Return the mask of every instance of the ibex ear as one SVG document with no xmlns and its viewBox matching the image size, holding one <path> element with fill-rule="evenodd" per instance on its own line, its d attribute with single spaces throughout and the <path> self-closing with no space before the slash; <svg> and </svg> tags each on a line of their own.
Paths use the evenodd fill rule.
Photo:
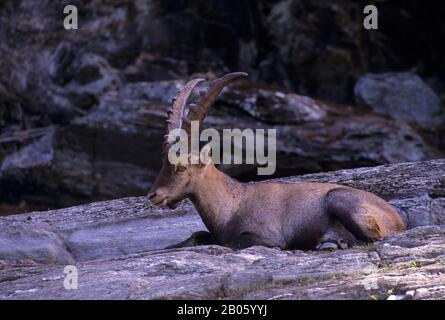
<svg viewBox="0 0 445 320">
<path fill-rule="evenodd" d="M 207 165 L 212 162 L 212 150 L 211 143 L 208 143 L 204 146 L 203 146 L 200 152 L 200 167 L 205 167 L 203 166 Z"/>
</svg>

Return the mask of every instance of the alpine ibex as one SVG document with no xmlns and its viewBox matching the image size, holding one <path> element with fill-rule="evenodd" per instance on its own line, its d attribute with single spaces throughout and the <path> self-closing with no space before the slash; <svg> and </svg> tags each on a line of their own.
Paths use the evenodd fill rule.
<svg viewBox="0 0 445 320">
<path fill-rule="evenodd" d="M 398 214 L 386 201 L 371 193 L 345 186 L 327 183 L 278 183 L 274 182 L 240 183 L 217 169 L 212 162 L 195 164 L 170 164 L 167 154 L 172 143 L 166 140 L 163 145 L 163 158 L 162 168 L 148 197 L 155 206 L 174 208 L 179 201 L 189 198 L 195 206 L 209 232 L 200 230 L 186 240 L 169 248 L 208 244 L 218 244 L 234 248 L 243 248 L 256 245 L 286 249 L 327 249 L 346 248 L 358 243 L 375 241 L 406 229 Z M 247 74 L 240 72 L 228 74 L 211 82 L 198 101 L 197 105 L 186 108 L 187 101 L 194 87 L 204 79 L 191 80 L 180 91 L 167 115 L 167 133 L 176 128 L 181 128 L 190 133 L 190 121 L 197 121 L 201 124 L 217 96 L 228 83 Z"/>
</svg>

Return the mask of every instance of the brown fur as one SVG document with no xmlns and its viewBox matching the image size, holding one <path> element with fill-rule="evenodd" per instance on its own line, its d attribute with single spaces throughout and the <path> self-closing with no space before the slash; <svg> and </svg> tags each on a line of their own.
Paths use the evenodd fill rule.
<svg viewBox="0 0 445 320">
<path fill-rule="evenodd" d="M 193 202 L 209 232 L 201 231 L 194 234 L 188 239 L 170 248 L 214 243 L 234 248 L 243 248 L 255 245 L 260 245 L 285 249 L 321 249 L 344 248 L 362 242 L 374 241 L 405 230 L 404 224 L 398 214 L 386 201 L 371 193 L 341 185 L 325 183 L 276 183 L 272 182 L 240 183 L 218 170 L 213 163 L 194 165 L 189 164 L 171 165 L 164 151 L 162 168 L 148 197 L 157 206 L 174 208 L 179 201 L 188 198 Z M 199 108 L 191 113 L 191 119 L 202 121 L 210 105 L 228 81 L 246 74 L 234 73 L 215 80 L 210 87 L 208 94 L 203 97 Z M 180 114 L 184 104 L 175 103 L 169 117 L 169 124 L 176 122 L 172 115 Z M 186 101 L 190 90 L 179 93 L 176 101 Z"/>
<path fill-rule="evenodd" d="M 204 166 L 194 165 L 180 166 L 186 169 L 180 173 L 177 168 L 164 161 L 164 165 L 149 197 L 154 204 L 173 207 L 182 199 L 189 197 L 197 209 L 210 234 L 200 233 L 173 247 L 209 243 L 214 243 L 235 248 L 242 248 L 255 245 L 261 245 L 286 249 L 313 249 L 326 242 L 334 243 L 340 248 L 342 243 L 350 246 L 360 242 L 374 241 L 405 230 L 404 224 L 395 210 L 384 200 L 371 193 L 341 185 L 324 183 L 276 183 L 272 182 L 240 183 L 221 172 L 211 163 Z"/>
</svg>

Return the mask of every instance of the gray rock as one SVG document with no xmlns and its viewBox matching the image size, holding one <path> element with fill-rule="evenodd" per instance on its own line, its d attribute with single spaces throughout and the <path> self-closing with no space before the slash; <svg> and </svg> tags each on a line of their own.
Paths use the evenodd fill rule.
<svg viewBox="0 0 445 320">
<path fill-rule="evenodd" d="M 428 129 L 432 127 L 436 127 L 444 123 L 445 117 L 441 112 L 439 99 L 432 89 L 416 75 L 412 73 L 385 73 L 381 74 L 367 74 L 361 77 L 356 84 L 354 90 L 355 95 L 358 102 L 372 107 L 374 111 L 389 115 L 395 119 L 401 119 Z"/>
<path fill-rule="evenodd" d="M 179 250 L 156 251 L 116 258 L 75 263 L 78 270 L 78 290 L 64 290 L 64 265 L 13 266 L 7 262 L 0 263 L 1 275 L 0 299 L 7 299 L 386 299 L 392 296 L 400 296 L 409 291 L 410 297 L 416 299 L 444 299 L 445 289 L 443 285 L 445 233 L 444 227 L 421 227 L 405 232 L 408 237 L 413 230 L 418 234 L 435 236 L 428 244 L 403 249 L 407 259 L 402 262 L 397 259 L 399 250 L 388 250 L 385 240 L 374 245 L 329 253 L 319 252 L 284 251 L 257 247 L 236 251 L 216 246 L 205 246 Z"/>
<path fill-rule="evenodd" d="M 153 208 L 143 196 L 95 203 L 71 208 L 6 217 L 1 218 L 0 222 L 5 224 L 2 235 L 7 242 L 10 238 L 8 226 L 12 223 L 32 228 L 32 232 L 37 232 L 43 224 L 42 233 L 51 232 L 57 234 L 63 239 L 65 247 L 77 261 L 119 256 L 163 248 L 185 238 L 193 232 L 205 229 L 192 204 L 186 201 L 175 210 L 165 210 Z M 445 223 L 445 189 L 444 159 L 434 161 L 420 162 L 332 172 L 285 178 L 276 180 L 286 183 L 298 183 L 302 181 L 328 182 L 344 184 L 373 192 L 388 200 L 400 213 L 409 228 L 428 225 L 440 225 Z M 27 254 L 21 249 L 20 254 Z"/>
<path fill-rule="evenodd" d="M 440 76 L 440 71 L 432 71 L 435 62 L 430 52 L 437 52 L 443 35 L 441 28 L 430 28 L 424 16 L 440 19 L 442 11 L 428 5 L 414 4 L 406 7 L 406 16 L 391 14 L 399 9 L 396 4 L 388 3 L 385 7 L 390 14 L 380 17 L 382 23 L 392 19 L 406 26 L 401 30 L 388 31 L 385 27 L 370 33 L 364 32 L 361 24 L 363 5 L 357 2 L 330 2 L 299 0 L 255 1 L 247 6 L 238 2 L 216 3 L 200 0 L 196 3 L 180 3 L 157 0 L 123 2 L 115 0 L 105 2 L 98 0 L 79 0 L 75 3 L 82 12 L 81 32 L 70 32 L 62 28 L 64 2 L 43 0 L 39 6 L 31 0 L 23 0 L 19 3 L 5 2 L 0 11 L 1 69 L 0 82 L 8 85 L 9 92 L 17 94 L 25 115 L 32 122 L 38 122 L 29 111 L 49 116 L 54 122 L 69 120 L 94 106 L 101 89 L 106 87 L 116 79 L 114 71 L 118 69 L 120 81 L 131 82 L 173 79 L 211 70 L 217 73 L 227 72 L 228 66 L 237 66 L 252 74 L 253 78 L 277 84 L 300 93 L 340 102 L 351 97 L 353 82 L 368 69 L 393 70 L 401 66 L 411 67 L 411 51 L 419 52 L 418 62 L 434 76 Z M 423 36 L 427 31 L 432 39 L 429 50 L 424 50 Z M 82 86 L 95 89 L 86 93 Z M 424 9 L 429 15 L 416 14 Z M 410 38 L 402 37 L 408 31 Z M 409 46 L 412 50 L 400 50 Z"/>
<path fill-rule="evenodd" d="M 444 160 L 409 163 L 324 173 L 279 179 L 287 184 L 302 181 L 333 182 L 358 187 L 375 192 L 388 200 L 400 210 L 411 230 L 369 245 L 335 252 L 295 251 L 284 251 L 274 248 L 254 247 L 238 251 L 219 246 L 206 246 L 167 250 L 162 250 L 165 246 L 181 241 L 192 233 L 205 228 L 191 203 L 185 200 L 176 210 L 159 209 L 150 205 L 144 197 L 126 198 L 43 212 L 36 212 L 0 218 L 0 299 L 257 299 L 388 299 L 436 299 L 445 297 L 444 277 L 445 249 L 445 184 Z M 63 286 L 65 265 L 75 265 L 79 270 L 78 290 L 66 290 Z M 419 210 L 423 205 L 425 219 Z"/>
<path fill-rule="evenodd" d="M 0 237 L 0 256 L 2 260 L 18 261 L 25 264 L 30 263 L 67 264 L 74 263 L 74 259 L 67 248 L 62 235 L 52 230 L 46 223 L 32 223 L 30 220 L 18 222 L 10 221 L 1 224 L 0 229 L 3 236 Z"/>
<path fill-rule="evenodd" d="M 179 243 L 189 236 L 192 232 L 206 229 L 198 215 L 186 216 L 178 216 L 173 214 L 158 218 L 144 218 L 91 227 L 74 231 L 65 240 L 66 244 L 77 261 L 123 256 L 133 253 L 143 252 L 162 249 L 175 242 Z M 176 232 L 172 232 L 175 228 Z"/>
</svg>

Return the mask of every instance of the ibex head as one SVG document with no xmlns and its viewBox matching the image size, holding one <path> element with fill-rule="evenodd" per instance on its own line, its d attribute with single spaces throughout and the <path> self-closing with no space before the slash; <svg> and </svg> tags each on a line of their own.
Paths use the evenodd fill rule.
<svg viewBox="0 0 445 320">
<path fill-rule="evenodd" d="M 219 94 L 228 83 L 241 76 L 247 76 L 247 74 L 242 72 L 234 72 L 226 75 L 211 82 L 206 91 L 202 92 L 201 97 L 195 107 L 188 104 L 186 113 L 186 107 L 187 101 L 194 88 L 205 79 L 195 79 L 190 81 L 179 91 L 178 95 L 174 98 L 172 107 L 167 113 L 167 131 L 166 138 L 163 145 L 162 168 L 148 196 L 153 204 L 163 207 L 175 208 L 178 202 L 192 195 L 198 186 L 205 187 L 206 174 L 213 166 L 212 162 L 206 163 L 191 164 L 191 160 L 186 163 L 170 164 L 168 157 L 168 152 L 170 148 L 175 142 L 171 142 L 167 138 L 171 130 L 178 129 L 184 129 L 190 137 L 191 129 L 190 125 L 192 121 L 197 121 L 201 125 L 211 106 Z M 209 146 L 204 146 L 200 153 L 210 152 Z M 193 155 L 189 154 L 188 159 L 190 160 Z"/>
</svg>

